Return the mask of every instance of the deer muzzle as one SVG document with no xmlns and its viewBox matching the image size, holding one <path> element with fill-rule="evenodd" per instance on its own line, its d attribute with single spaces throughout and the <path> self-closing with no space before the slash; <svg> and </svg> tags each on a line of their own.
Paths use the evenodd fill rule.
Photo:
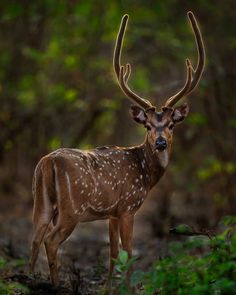
<svg viewBox="0 0 236 295">
<path fill-rule="evenodd" d="M 155 146 L 157 150 L 162 151 L 166 149 L 167 147 L 167 143 L 166 139 L 161 136 L 159 137 L 158 137 L 156 141 Z"/>
</svg>

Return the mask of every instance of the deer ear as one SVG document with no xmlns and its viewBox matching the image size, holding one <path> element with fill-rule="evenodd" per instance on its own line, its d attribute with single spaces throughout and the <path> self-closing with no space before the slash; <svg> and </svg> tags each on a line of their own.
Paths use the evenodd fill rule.
<svg viewBox="0 0 236 295">
<path fill-rule="evenodd" d="M 187 104 L 184 104 L 174 109 L 172 116 L 172 118 L 175 123 L 179 123 L 179 122 L 183 121 L 188 114 L 189 110 L 189 108 Z"/>
<path fill-rule="evenodd" d="M 141 108 L 135 105 L 132 105 L 130 108 L 130 113 L 133 119 L 138 123 L 145 124 L 147 120 L 147 116 L 144 110 Z"/>
</svg>

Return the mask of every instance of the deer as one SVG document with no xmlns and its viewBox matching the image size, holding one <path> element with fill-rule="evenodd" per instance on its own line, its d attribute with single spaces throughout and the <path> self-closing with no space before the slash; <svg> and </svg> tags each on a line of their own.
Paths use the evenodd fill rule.
<svg viewBox="0 0 236 295">
<path fill-rule="evenodd" d="M 109 220 L 110 259 L 108 279 L 112 276 L 114 269 L 114 261 L 118 256 L 121 242 L 122 248 L 128 253 L 128 257 L 132 258 L 133 232 L 134 218 L 136 213 L 142 205 L 152 187 L 157 184 L 166 170 L 168 165 L 171 151 L 174 127 L 185 119 L 190 109 L 186 103 L 175 106 L 180 99 L 192 93 L 200 81 L 205 66 L 205 50 L 202 35 L 196 18 L 190 10 L 187 14 L 195 39 L 198 55 L 197 64 L 195 68 L 187 57 L 186 62 L 186 81 L 182 88 L 175 94 L 166 100 L 165 104 L 158 110 L 149 100 L 143 98 L 137 94 L 127 85 L 131 74 L 131 66 L 128 62 L 125 66 L 121 64 L 121 54 L 124 36 L 129 18 L 127 14 L 123 16 L 117 37 L 114 51 L 113 64 L 115 73 L 119 86 L 127 98 L 133 103 L 130 108 L 130 114 L 134 121 L 146 128 L 146 134 L 144 142 L 140 145 L 128 147 L 108 146 L 100 147 L 89 150 L 82 150 L 71 148 L 61 148 L 41 158 L 35 169 L 33 178 L 32 189 L 34 201 L 33 216 L 33 226 L 34 230 L 31 248 L 31 255 L 29 264 L 31 273 L 33 272 L 41 243 L 45 246 L 50 273 L 51 282 L 57 286 L 59 282 L 57 263 L 57 254 L 59 246 L 68 238 L 79 223 L 105 219 Z"/>
</svg>

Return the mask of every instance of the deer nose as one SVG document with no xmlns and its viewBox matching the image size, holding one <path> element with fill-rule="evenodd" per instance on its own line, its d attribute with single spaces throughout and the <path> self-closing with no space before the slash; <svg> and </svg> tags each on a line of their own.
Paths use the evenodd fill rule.
<svg viewBox="0 0 236 295">
<path fill-rule="evenodd" d="M 160 137 L 157 138 L 156 143 L 156 149 L 160 150 L 161 151 L 165 150 L 167 146 L 167 142 L 166 139 L 160 136 Z"/>
</svg>

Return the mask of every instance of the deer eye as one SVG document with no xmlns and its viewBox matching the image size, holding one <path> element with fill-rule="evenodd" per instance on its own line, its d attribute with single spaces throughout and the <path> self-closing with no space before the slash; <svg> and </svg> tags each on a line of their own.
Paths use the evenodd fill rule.
<svg viewBox="0 0 236 295">
<path fill-rule="evenodd" d="M 172 122 L 168 125 L 168 129 L 171 130 L 173 129 L 174 125 L 174 123 Z"/>
<path fill-rule="evenodd" d="M 151 129 L 151 125 L 150 124 L 146 124 L 145 126 L 148 131 L 152 130 Z"/>
</svg>

